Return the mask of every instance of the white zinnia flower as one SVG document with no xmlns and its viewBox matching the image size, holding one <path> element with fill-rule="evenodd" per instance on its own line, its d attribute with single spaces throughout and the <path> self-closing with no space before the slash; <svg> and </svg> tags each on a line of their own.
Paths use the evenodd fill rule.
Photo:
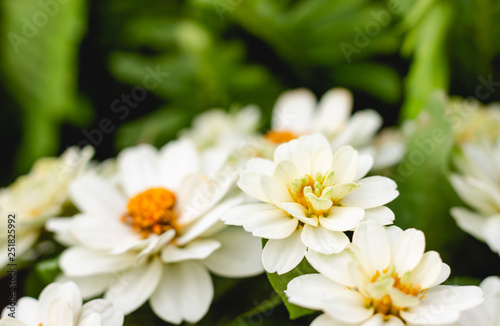
<svg viewBox="0 0 500 326">
<path fill-rule="evenodd" d="M 194 144 L 188 140 L 179 140 L 168 144 L 159 151 L 147 144 L 124 150 L 117 158 L 118 177 L 111 182 L 93 174 L 89 174 L 75 181 L 70 188 L 70 197 L 81 212 L 72 218 L 62 218 L 49 221 L 47 227 L 55 232 L 58 239 L 71 247 L 60 256 L 60 265 L 65 277 L 80 283 L 85 297 L 96 295 L 105 290 L 104 297 L 110 300 L 127 314 L 135 310 L 148 300 L 155 314 L 164 320 L 178 324 L 185 320 L 191 323 L 197 322 L 206 314 L 213 298 L 213 285 L 209 271 L 225 277 L 244 277 L 256 275 L 264 271 L 260 262 L 261 245 L 259 241 L 238 228 L 225 227 L 219 220 L 220 215 L 229 208 L 242 202 L 242 195 L 226 196 L 235 181 L 236 171 L 223 170 L 212 178 L 204 173 L 200 164 L 200 156 Z"/>
<path fill-rule="evenodd" d="M 44 289 L 40 295 L 39 300 L 29 297 L 24 297 L 19 299 L 15 306 L 8 306 L 3 310 L 0 322 L 0 326 L 119 326 L 123 325 L 124 317 L 122 312 L 118 309 L 113 307 L 111 303 L 107 300 L 100 299 L 89 301 L 82 306 L 82 298 L 78 286 L 72 282 L 64 283 L 51 283 Z"/>
<path fill-rule="evenodd" d="M 480 287 L 484 294 L 485 300 L 483 304 L 472 309 L 462 312 L 459 325 L 464 326 L 496 326 L 500 325 L 500 278 L 496 276 L 489 276 L 481 282 Z"/>
<path fill-rule="evenodd" d="M 454 157 L 457 166 L 461 174 L 451 174 L 450 180 L 455 190 L 462 200 L 471 207 L 474 211 L 460 207 L 455 207 L 451 209 L 451 213 L 460 227 L 464 230 L 480 240 L 485 241 L 493 251 L 500 254 L 500 138 L 495 144 L 487 143 L 466 143 L 461 146 L 462 152 Z"/>
<path fill-rule="evenodd" d="M 286 273 L 298 265 L 303 258 L 307 248 L 327 254 L 341 252 L 350 241 L 343 231 L 354 229 L 362 219 L 376 219 L 385 224 L 391 224 L 394 218 L 393 212 L 383 205 L 397 197 L 396 183 L 389 178 L 378 176 L 363 178 L 370 169 L 373 162 L 370 156 L 361 156 L 350 146 L 342 147 L 333 154 L 327 139 L 322 135 L 316 134 L 302 137 L 279 146 L 274 153 L 274 161 L 258 158 L 250 159 L 237 184 L 244 192 L 263 203 L 247 204 L 231 209 L 222 218 L 227 224 L 241 225 L 255 236 L 270 239 L 264 247 L 262 258 L 265 269 L 269 272 Z"/>
<path fill-rule="evenodd" d="M 438 285 L 449 277 L 450 269 L 442 261 L 438 253 L 434 251 L 425 252 L 425 236 L 420 230 L 410 229 L 404 231 L 394 226 L 385 228 L 375 221 L 368 221 L 360 224 L 354 233 L 352 244 L 340 254 L 326 255 L 310 251 L 306 254 L 310 263 L 320 274 L 310 274 L 297 277 L 289 283 L 286 292 L 290 302 L 303 307 L 325 312 L 314 320 L 311 325 L 316 326 L 336 325 L 365 326 L 440 325 L 448 325 L 458 321 L 461 311 L 471 308 L 480 304 L 483 300 L 481 288 L 474 286 L 448 286 Z"/>
<path fill-rule="evenodd" d="M 326 136 L 335 150 L 345 145 L 350 145 L 362 151 L 371 153 L 375 159 L 374 167 L 379 168 L 387 167 L 399 162 L 404 153 L 404 145 L 401 137 L 379 140 L 377 146 L 372 146 L 375 135 L 382 125 L 382 117 L 374 110 L 368 109 L 357 112 L 351 116 L 353 99 L 351 94 L 347 89 L 335 88 L 330 90 L 322 96 L 319 102 L 310 90 L 302 88 L 283 93 L 278 99 L 273 110 L 271 129 L 265 136 L 270 144 L 280 144 L 307 134 L 320 133 Z M 382 140 L 384 147 L 380 147 Z"/>
<path fill-rule="evenodd" d="M 0 210 L 2 230 L 7 230 L 7 214 L 15 214 L 16 232 L 16 256 L 20 255 L 31 247 L 37 239 L 41 229 L 47 218 L 61 213 L 62 207 L 68 196 L 68 184 L 83 172 L 94 152 L 91 146 L 80 149 L 72 147 L 68 149 L 59 157 L 52 157 L 42 158 L 35 162 L 29 174 L 20 177 L 7 188 L 0 189 Z M 7 232 L 1 232 L 0 237 L 0 252 L 7 252 Z M 7 262 L 7 255 L 0 255 L 0 267 L 4 267 Z"/>
</svg>

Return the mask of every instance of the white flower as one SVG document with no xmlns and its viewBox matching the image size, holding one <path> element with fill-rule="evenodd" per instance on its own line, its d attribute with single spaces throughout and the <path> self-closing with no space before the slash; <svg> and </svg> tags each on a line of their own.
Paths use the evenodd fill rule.
<svg viewBox="0 0 500 326">
<path fill-rule="evenodd" d="M 273 110 L 271 129 L 265 136 L 270 144 L 280 144 L 307 134 L 320 133 L 326 136 L 334 151 L 345 145 L 350 145 L 360 150 L 370 152 L 375 158 L 375 167 L 380 168 L 387 167 L 398 162 L 402 158 L 404 145 L 400 137 L 391 139 L 390 146 L 385 146 L 381 154 L 377 156 L 378 146 L 372 146 L 373 139 L 383 122 L 381 116 L 374 110 L 368 109 L 357 112 L 351 116 L 353 99 L 351 93 L 347 89 L 335 88 L 330 90 L 322 96 L 319 102 L 310 90 L 301 88 L 283 93 L 278 99 Z"/>
<path fill-rule="evenodd" d="M 230 210 L 221 218 L 228 224 L 241 225 L 255 236 L 270 239 L 264 247 L 262 259 L 265 269 L 269 272 L 286 273 L 298 265 L 303 258 L 307 248 L 327 254 L 341 252 L 350 241 L 343 231 L 354 229 L 362 219 L 375 219 L 384 224 L 391 224 L 394 219 L 394 213 L 384 205 L 397 197 L 396 184 L 390 179 L 379 176 L 363 178 L 373 163 L 371 157 L 359 155 L 351 146 L 341 147 L 334 155 L 327 140 L 323 135 L 316 134 L 302 137 L 279 146 L 274 153 L 274 161 L 258 158 L 250 159 L 237 184 L 244 192 L 263 203 L 246 204 Z"/>
<path fill-rule="evenodd" d="M 69 282 L 64 283 L 54 283 L 50 284 L 44 289 L 40 295 L 39 300 L 29 297 L 24 297 L 18 300 L 15 306 L 8 306 L 3 310 L 0 322 L 0 326 L 119 326 L 123 325 L 124 316 L 120 310 L 112 306 L 111 302 L 101 299 L 93 300 L 86 303 L 82 306 L 82 299 L 80 291 L 75 283 Z"/>
<path fill-rule="evenodd" d="M 71 279 L 81 285 L 84 297 L 91 297 L 105 291 L 104 297 L 110 300 L 127 314 L 137 309 L 149 299 L 153 311 L 161 318 L 169 322 L 179 324 L 184 320 L 193 323 L 201 319 L 207 312 L 213 297 L 213 286 L 209 271 L 225 277 L 244 277 L 258 274 L 263 271 L 260 261 L 261 246 L 259 241 L 237 228 L 226 227 L 219 220 L 220 215 L 229 208 L 242 202 L 242 195 L 227 195 L 234 183 L 237 172 L 228 167 L 214 176 L 205 175 L 200 164 L 200 156 L 194 144 L 188 140 L 180 140 L 168 144 L 159 151 L 147 144 L 124 150 L 117 158 L 118 178 L 111 182 L 93 174 L 89 174 L 75 181 L 70 188 L 70 197 L 81 212 L 72 218 L 60 218 L 49 221 L 47 228 L 55 231 L 58 239 L 70 247 L 60 256 L 60 266 L 66 279 Z"/>
<path fill-rule="evenodd" d="M 490 276 L 483 280 L 480 285 L 485 297 L 484 303 L 472 309 L 465 311 L 461 314 L 460 323 L 461 326 L 496 326 L 500 325 L 500 313 L 499 309 L 500 305 L 500 278 L 496 276 Z"/>
<path fill-rule="evenodd" d="M 460 227 L 464 230 L 480 240 L 485 241 L 493 251 L 500 254 L 500 138 L 495 144 L 487 143 L 466 143 L 461 146 L 462 152 L 454 156 L 454 163 L 462 174 L 451 174 L 450 180 L 455 190 L 464 202 L 470 206 L 473 210 L 460 207 L 455 207 L 451 209 L 451 213 Z"/>
<path fill-rule="evenodd" d="M 35 162 L 33 167 L 29 174 L 20 177 L 8 187 L 0 190 L 0 210 L 2 231 L 7 229 L 7 214 L 15 213 L 16 229 L 16 256 L 20 255 L 31 247 L 38 237 L 41 228 L 48 217 L 60 214 L 68 195 L 68 184 L 83 172 L 94 152 L 90 146 L 80 150 L 73 147 L 68 149 L 59 157 L 42 158 Z M 7 252 L 7 233 L 3 231 L 0 237 L 0 252 Z M 0 260 L 0 268 L 7 263 L 7 255 L 1 255 Z"/>
<path fill-rule="evenodd" d="M 420 230 L 410 229 L 404 231 L 394 226 L 385 228 L 375 221 L 368 221 L 360 224 L 354 233 L 352 242 L 345 251 L 339 254 L 326 255 L 310 251 L 306 254 L 310 263 L 320 274 L 310 274 L 297 277 L 288 284 L 286 294 L 291 303 L 308 308 L 325 312 L 314 320 L 311 325 L 316 326 L 339 325 L 364 326 L 447 325 L 457 322 L 462 311 L 478 305 L 483 301 L 481 288 L 474 286 L 448 286 L 438 285 L 449 277 L 450 269 L 442 261 L 438 253 L 434 251 L 425 252 L 425 236 Z"/>
</svg>

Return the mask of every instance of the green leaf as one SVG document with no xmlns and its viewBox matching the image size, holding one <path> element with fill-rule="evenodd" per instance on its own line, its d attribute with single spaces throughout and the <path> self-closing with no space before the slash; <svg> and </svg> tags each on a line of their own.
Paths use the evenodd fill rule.
<svg viewBox="0 0 500 326">
<path fill-rule="evenodd" d="M 303 259 L 301 263 L 295 268 L 291 271 L 287 273 L 280 275 L 276 273 L 267 273 L 269 281 L 276 292 L 282 299 L 289 313 L 290 319 L 296 319 L 300 317 L 314 313 L 316 311 L 309 309 L 305 308 L 289 303 L 286 296 L 284 292 L 286 289 L 289 282 L 293 279 L 299 276 L 306 274 L 316 273 L 313 267 L 308 263 L 306 259 Z"/>
<path fill-rule="evenodd" d="M 395 224 L 403 228 L 413 227 L 422 230 L 426 237 L 427 249 L 434 249 L 441 253 L 446 262 L 454 255 L 460 254 L 457 245 L 464 236 L 463 232 L 458 228 L 449 213 L 450 208 L 460 203 L 448 180 L 448 170 L 449 158 L 454 140 L 452 132 L 451 122 L 445 115 L 446 98 L 442 92 L 434 92 L 429 99 L 416 122 L 415 131 L 407 146 L 407 151 L 402 161 L 395 169 L 390 177 L 398 183 L 399 196 L 388 205 L 395 213 Z"/>
<path fill-rule="evenodd" d="M 36 264 L 35 269 L 37 273 L 41 280 L 47 284 L 52 283 L 61 272 L 60 268 L 59 267 L 59 257 L 55 257 L 57 258 L 48 259 L 40 262 Z"/>
<path fill-rule="evenodd" d="M 18 170 L 23 172 L 27 171 L 35 159 L 42 156 L 55 154 L 59 145 L 59 125 L 77 113 L 80 119 L 88 118 L 90 111 L 82 105 L 77 96 L 78 82 L 78 55 L 79 45 L 86 29 L 86 0 L 56 1 L 42 1 L 34 0 L 14 1 L 2 0 L 0 4 L 2 12 L 0 27 L 4 36 L 0 42 L 0 61 L 3 83 L 8 91 L 23 111 L 23 136 L 18 156 Z"/>
</svg>

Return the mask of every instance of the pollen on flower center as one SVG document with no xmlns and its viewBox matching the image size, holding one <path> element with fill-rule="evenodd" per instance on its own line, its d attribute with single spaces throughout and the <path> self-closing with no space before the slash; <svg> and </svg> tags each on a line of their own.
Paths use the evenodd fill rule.
<svg viewBox="0 0 500 326">
<path fill-rule="evenodd" d="M 322 173 L 318 172 L 314 178 L 309 175 L 294 179 L 290 188 L 290 193 L 293 199 L 299 204 L 305 207 L 311 215 L 319 216 L 324 214 L 332 205 L 337 204 L 332 201 L 332 189 L 334 177 L 334 171 L 330 170 L 323 175 Z"/>
<path fill-rule="evenodd" d="M 135 230 L 140 233 L 144 239 L 152 233 L 160 235 L 171 229 L 179 232 L 179 227 L 177 223 L 177 216 L 174 210 L 176 198 L 173 192 L 163 188 L 151 188 L 137 195 L 129 200 L 126 213 L 122 215 L 122 221 L 130 226 Z"/>
<path fill-rule="evenodd" d="M 284 130 L 283 131 L 279 131 L 269 130 L 265 135 L 264 137 L 269 141 L 276 144 L 279 144 L 291 141 L 292 140 L 298 138 L 298 136 L 292 132 Z"/>
<path fill-rule="evenodd" d="M 394 282 L 392 283 L 392 287 L 398 290 L 407 295 L 415 297 L 419 299 L 423 298 L 426 290 L 422 290 L 420 285 L 414 285 L 411 283 L 404 282 L 398 274 L 394 272 L 394 266 L 391 266 L 391 268 L 386 269 L 381 273 L 377 270 L 371 279 L 371 283 L 391 278 Z M 375 313 L 380 313 L 386 316 L 393 316 L 400 317 L 400 312 L 403 308 L 397 306 L 393 304 L 392 300 L 389 294 L 385 294 L 381 299 L 366 298 L 367 306 L 370 306 L 374 308 Z"/>
</svg>

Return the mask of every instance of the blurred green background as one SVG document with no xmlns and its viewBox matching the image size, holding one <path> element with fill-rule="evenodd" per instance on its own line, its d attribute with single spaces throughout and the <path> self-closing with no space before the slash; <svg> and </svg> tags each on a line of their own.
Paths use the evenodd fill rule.
<svg viewBox="0 0 500 326">
<path fill-rule="evenodd" d="M 500 2 L 493 0 L 235 0 L 107 0 L 0 0 L 0 81 L 2 157 L 0 161 L 0 186 L 7 186 L 19 175 L 27 172 L 38 157 L 59 154 L 68 146 L 90 142 L 96 146 L 96 158 L 100 160 L 115 156 L 121 148 L 146 141 L 159 146 L 176 137 L 179 130 L 188 126 L 196 114 L 215 107 L 226 109 L 255 103 L 263 110 L 263 128 L 268 124 L 275 99 L 285 90 L 306 86 L 319 96 L 332 87 L 346 87 L 354 93 L 354 110 L 373 108 L 382 115 L 386 126 L 399 124 L 406 119 L 413 119 L 425 107 L 431 110 L 431 126 L 424 127 L 413 137 L 425 139 L 432 128 L 443 128 L 451 138 L 449 127 L 442 118 L 444 105 L 436 99 L 427 100 L 435 89 L 442 89 L 450 94 L 477 98 L 485 104 L 500 100 Z M 401 195 L 391 206 L 396 213 L 396 223 L 403 227 L 417 226 L 426 232 L 429 248 L 439 250 L 458 275 L 481 278 L 499 271 L 498 257 L 485 246 L 459 230 L 448 213 L 449 207 L 461 204 L 446 180 L 451 140 L 429 156 L 415 174 L 398 182 Z M 267 286 L 260 296 L 266 299 L 270 294 Z M 466 264 L 461 262 L 465 254 L 472 261 Z"/>
</svg>

